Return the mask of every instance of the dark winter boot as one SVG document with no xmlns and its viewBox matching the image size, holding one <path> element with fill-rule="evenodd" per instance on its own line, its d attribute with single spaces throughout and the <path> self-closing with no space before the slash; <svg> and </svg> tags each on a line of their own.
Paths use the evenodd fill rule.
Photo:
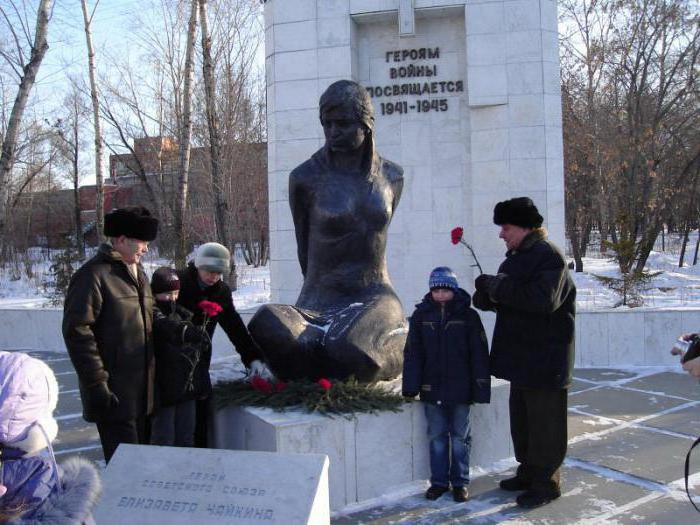
<svg viewBox="0 0 700 525">
<path fill-rule="evenodd" d="M 516 500 L 517 504 L 521 507 L 530 509 L 539 507 L 549 503 L 553 500 L 558 498 L 562 495 L 558 489 L 555 491 L 542 492 L 533 490 L 529 490 L 517 496 Z"/>
<path fill-rule="evenodd" d="M 561 496 L 560 483 L 560 473 L 559 468 L 553 472 L 546 469 L 540 468 L 533 468 L 533 477 L 528 490 L 516 498 L 517 504 L 524 508 L 535 508 L 544 505 Z"/>
<path fill-rule="evenodd" d="M 530 482 L 519 477 L 517 476 L 502 480 L 499 482 L 499 486 L 502 490 L 509 491 L 524 491 L 530 489 Z"/>
<path fill-rule="evenodd" d="M 453 501 L 460 503 L 467 501 L 468 495 L 468 491 L 467 487 L 453 487 L 452 491 L 453 495 Z"/>
<path fill-rule="evenodd" d="M 429 500 L 436 500 L 445 493 L 449 491 L 449 487 L 440 486 L 436 485 L 431 485 L 425 493 L 425 497 Z"/>
</svg>

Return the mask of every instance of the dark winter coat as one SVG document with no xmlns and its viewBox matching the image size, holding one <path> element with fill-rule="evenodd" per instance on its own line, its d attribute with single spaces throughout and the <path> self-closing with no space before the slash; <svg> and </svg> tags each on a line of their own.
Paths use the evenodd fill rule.
<svg viewBox="0 0 700 525">
<path fill-rule="evenodd" d="M 445 304 L 443 309 L 428 293 L 417 307 L 410 319 L 409 335 L 404 353 L 403 390 L 404 394 L 420 393 L 421 401 L 451 403 L 488 403 L 490 399 L 490 382 L 487 339 L 478 313 L 470 307 L 470 295 L 460 288 L 455 294 L 455 298 Z"/>
<path fill-rule="evenodd" d="M 66 295 L 63 322 L 63 335 L 67 349 L 78 376 L 83 406 L 83 416 L 88 422 L 127 420 L 152 413 L 155 369 L 152 336 L 153 298 L 148 280 L 142 269 L 138 264 L 138 278 L 134 278 L 118 252 L 107 244 L 103 244 L 96 255 L 81 267 L 72 278 Z M 97 413 L 88 408 L 96 404 L 90 402 L 88 388 L 105 381 L 119 400 L 118 405 Z"/>
<path fill-rule="evenodd" d="M 217 324 L 220 324 L 241 357 L 243 363 L 247 368 L 253 360 L 261 359 L 260 349 L 251 337 L 245 325 L 233 304 L 231 290 L 227 284 L 221 280 L 211 286 L 202 288 L 198 276 L 198 272 L 193 263 L 189 263 L 186 269 L 178 271 L 180 282 L 180 291 L 177 303 L 193 313 L 192 322 L 201 326 L 204 320 L 204 314 L 198 305 L 200 301 L 207 300 L 219 304 L 224 310 L 215 317 L 208 321 L 206 330 L 212 339 Z M 208 372 L 211 357 L 210 353 L 203 364 Z"/>
<path fill-rule="evenodd" d="M 473 302 L 477 308 L 496 311 L 497 316 L 492 340 L 491 361 L 491 371 L 494 376 L 508 380 L 516 387 L 545 388 L 566 388 L 570 387 L 574 356 L 574 330 L 576 289 L 562 254 L 554 244 L 547 240 L 544 229 L 535 229 L 524 238 L 518 249 L 509 251 L 488 291 L 476 291 Z"/>
<path fill-rule="evenodd" d="M 210 340 L 197 346 L 183 342 L 184 324 L 192 319 L 192 313 L 183 307 L 172 303 L 156 301 L 157 306 L 164 319 L 156 319 L 154 323 L 154 336 L 156 363 L 156 402 L 158 406 L 169 406 L 182 402 L 207 397 L 211 392 L 211 383 L 208 368 L 211 357 L 212 346 Z M 192 326 L 187 330 L 199 329 Z"/>
</svg>

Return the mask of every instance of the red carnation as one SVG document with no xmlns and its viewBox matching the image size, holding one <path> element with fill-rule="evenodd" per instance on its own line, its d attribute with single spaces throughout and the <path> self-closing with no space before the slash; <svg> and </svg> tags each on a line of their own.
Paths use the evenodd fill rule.
<svg viewBox="0 0 700 525">
<path fill-rule="evenodd" d="M 332 385 L 332 384 L 328 379 L 322 378 L 318 380 L 318 385 L 322 387 L 323 389 L 327 391 L 331 389 Z"/>
<path fill-rule="evenodd" d="M 268 393 L 272 392 L 273 386 L 266 380 L 258 376 L 254 376 L 251 381 L 251 385 L 253 389 L 261 392 Z"/>
<path fill-rule="evenodd" d="M 463 236 L 464 230 L 462 227 L 456 227 L 451 230 L 451 240 L 453 245 L 457 244 L 461 241 Z"/>
<path fill-rule="evenodd" d="M 471 255 L 474 260 L 474 264 L 471 266 L 478 268 L 480 275 L 484 273 L 481 266 L 471 245 L 464 241 L 463 238 L 464 229 L 461 227 L 456 227 L 451 230 L 451 241 L 453 245 L 460 244 L 458 243 L 464 244 L 469 251 L 470 251 Z"/>
<path fill-rule="evenodd" d="M 198 303 L 199 308 L 209 317 L 214 317 L 223 311 L 223 308 L 218 304 L 214 302 L 206 300 L 203 300 Z"/>
<path fill-rule="evenodd" d="M 280 392 L 286 389 L 287 385 L 287 384 L 283 382 L 279 382 L 275 384 L 275 390 L 278 392 Z"/>
</svg>

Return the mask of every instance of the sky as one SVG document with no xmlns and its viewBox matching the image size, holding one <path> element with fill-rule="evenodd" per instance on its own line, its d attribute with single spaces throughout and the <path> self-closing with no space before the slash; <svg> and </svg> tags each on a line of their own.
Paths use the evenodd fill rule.
<svg viewBox="0 0 700 525">
<path fill-rule="evenodd" d="M 88 84 L 88 63 L 81 0 L 55 0 L 48 36 L 49 47 L 42 64 L 30 98 L 39 115 L 53 123 L 62 109 L 64 99 L 69 89 L 68 75 L 83 79 Z M 140 63 L 136 34 L 144 34 L 138 30 L 139 21 L 144 21 L 150 25 L 157 25 L 159 18 L 145 14 L 150 5 L 157 11 L 159 0 L 88 0 L 89 11 L 94 9 L 92 29 L 98 76 L 109 73 L 110 57 L 118 58 L 120 62 L 127 56 L 132 64 Z M 85 154 L 82 184 L 94 184 L 94 157 L 89 148 Z M 36 14 L 28 11 L 27 17 L 33 33 Z M 109 151 L 105 150 L 103 160 L 103 170 L 107 170 Z M 24 2 L 36 5 L 39 0 L 13 0 L 19 4 Z M 262 66 L 264 59 L 264 51 L 261 47 L 259 61 Z M 88 137 L 87 142 L 92 144 L 92 138 Z M 163 0 L 167 2 L 176 2 L 176 0 Z"/>
<path fill-rule="evenodd" d="M 45 101 L 50 108 L 56 95 L 64 91 L 67 85 L 66 74 L 71 73 L 80 74 L 87 71 L 87 48 L 80 0 L 56 0 L 48 33 L 49 49 L 42 63 L 35 87 L 37 92 L 32 95 L 39 101 Z M 129 52 L 130 31 L 134 26 L 134 17 L 142 3 L 137 0 L 99 0 L 93 22 L 93 35 L 99 70 L 100 66 L 100 56 L 107 52 L 114 54 Z M 95 0 L 87 0 L 91 8 L 95 6 Z"/>
<path fill-rule="evenodd" d="M 38 112 L 39 118 L 54 122 L 62 108 L 64 99 L 69 89 L 68 75 L 83 79 L 87 84 L 87 50 L 82 11 L 80 0 L 55 0 L 48 31 L 48 40 L 49 48 L 43 60 L 30 97 L 31 106 Z M 133 41 L 130 35 L 135 23 L 135 16 L 143 3 L 136 0 L 88 0 L 89 9 L 96 8 L 93 20 L 93 42 L 95 49 L 98 74 L 107 66 L 106 53 L 117 55 L 135 52 L 136 48 L 130 45 Z M 85 151 L 81 164 L 84 175 L 81 184 L 95 184 L 94 155 L 90 147 Z M 29 12 L 27 16 L 33 34 L 36 17 L 35 12 Z M 103 157 L 103 170 L 108 167 L 108 152 Z M 87 138 L 86 142 L 92 145 L 92 138 Z M 30 0 L 35 6 L 38 0 Z"/>
</svg>

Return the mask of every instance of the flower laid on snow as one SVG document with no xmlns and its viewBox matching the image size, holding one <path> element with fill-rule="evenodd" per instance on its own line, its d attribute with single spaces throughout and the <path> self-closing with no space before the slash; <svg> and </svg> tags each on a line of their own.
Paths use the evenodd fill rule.
<svg viewBox="0 0 700 525">
<path fill-rule="evenodd" d="M 475 264 L 470 266 L 478 268 L 480 274 L 484 274 L 482 268 L 471 245 L 466 242 L 463 238 L 464 231 L 463 227 L 458 227 L 451 229 L 451 241 L 453 245 L 459 244 L 460 243 L 466 246 L 470 252 Z"/>
<path fill-rule="evenodd" d="M 362 384 L 353 379 L 332 382 L 324 377 L 318 381 L 304 380 L 295 380 L 271 383 L 257 376 L 245 379 L 218 383 L 214 386 L 214 397 L 216 405 L 220 408 L 228 406 L 254 406 L 271 408 L 275 410 L 283 410 L 295 408 L 332 417 L 337 414 L 350 419 L 357 413 L 372 413 L 382 410 L 401 411 L 406 402 L 400 394 L 374 384 Z"/>
<path fill-rule="evenodd" d="M 269 382 L 263 378 L 259 376 L 255 376 L 250 380 L 251 387 L 255 390 L 266 393 L 269 393 L 273 391 L 273 385 Z"/>
<path fill-rule="evenodd" d="M 223 308 L 218 304 L 214 302 L 206 300 L 203 300 L 198 303 L 198 307 L 209 317 L 214 317 L 223 311 Z"/>
</svg>

